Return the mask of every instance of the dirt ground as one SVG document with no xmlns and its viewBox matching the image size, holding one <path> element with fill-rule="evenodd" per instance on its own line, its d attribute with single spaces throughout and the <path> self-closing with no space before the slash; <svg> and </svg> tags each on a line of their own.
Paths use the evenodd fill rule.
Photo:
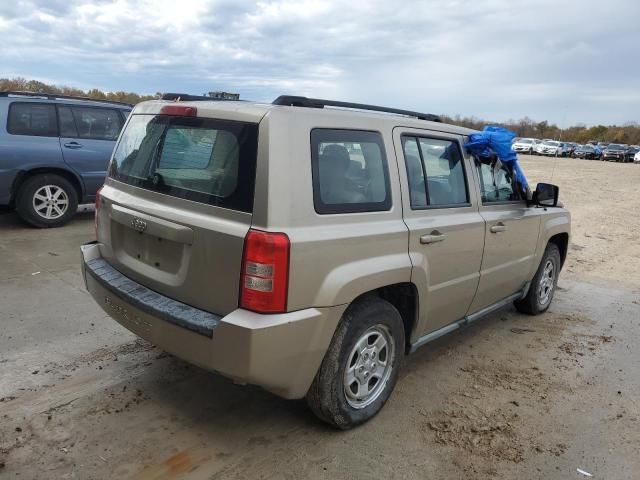
<svg viewBox="0 0 640 480">
<path fill-rule="evenodd" d="M 523 156 L 522 164 L 530 182 L 552 181 L 561 187 L 561 199 L 573 214 L 573 233 L 569 255 L 552 308 L 540 317 L 527 317 L 509 309 L 432 343 L 408 358 L 393 396 L 376 419 L 349 432 L 337 432 L 316 421 L 301 401 L 285 401 L 254 387 L 242 387 L 180 361 L 139 340 L 107 317 L 81 287 L 78 245 L 93 238 L 92 213 L 83 213 L 65 228 L 41 231 L 24 227 L 11 212 L 0 215 L 0 477 L 4 479 L 298 479 L 302 478 L 557 479 L 586 478 L 578 469 L 591 473 L 595 479 L 637 479 L 640 475 L 640 199 L 640 165 Z"/>
</svg>

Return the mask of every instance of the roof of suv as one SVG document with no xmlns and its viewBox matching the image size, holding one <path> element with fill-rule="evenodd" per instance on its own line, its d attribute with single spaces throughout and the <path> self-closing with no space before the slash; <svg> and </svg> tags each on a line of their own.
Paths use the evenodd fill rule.
<svg viewBox="0 0 640 480">
<path fill-rule="evenodd" d="M 179 103 L 182 106 L 196 108 L 200 117 L 215 117 L 223 114 L 237 120 L 257 123 L 270 112 L 287 112 L 293 115 L 305 115 L 329 117 L 336 120 L 360 118 L 369 120 L 374 119 L 384 124 L 392 127 L 401 125 L 407 127 L 419 129 L 426 129 L 464 135 L 468 135 L 478 131 L 436 121 L 425 120 L 400 114 L 361 110 L 345 107 L 318 108 L 302 106 L 293 106 L 247 101 L 206 100 L 186 101 L 151 100 L 139 103 L 135 107 L 133 113 L 157 114 L 163 106 Z"/>
<path fill-rule="evenodd" d="M 81 105 L 90 105 L 109 106 L 113 108 L 114 106 L 126 109 L 132 109 L 133 105 L 122 102 L 107 100 L 102 100 L 86 97 L 33 92 L 13 91 L 0 91 L 0 101 L 4 98 L 12 99 L 13 100 L 42 102 L 43 101 L 50 101 L 54 103 L 71 103 Z"/>
</svg>

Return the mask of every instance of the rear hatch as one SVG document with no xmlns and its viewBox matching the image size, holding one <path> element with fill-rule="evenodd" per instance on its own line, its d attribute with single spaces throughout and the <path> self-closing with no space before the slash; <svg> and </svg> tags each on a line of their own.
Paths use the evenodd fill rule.
<svg viewBox="0 0 640 480">
<path fill-rule="evenodd" d="M 219 118 L 199 117 L 200 106 L 192 107 L 181 104 L 166 104 L 154 113 L 132 114 L 116 147 L 105 184 L 101 192 L 97 218 L 98 241 L 103 244 L 102 254 L 112 266 L 133 280 L 168 297 L 223 316 L 237 307 L 244 238 L 251 225 L 254 194 L 259 117 L 250 122 Z"/>
</svg>

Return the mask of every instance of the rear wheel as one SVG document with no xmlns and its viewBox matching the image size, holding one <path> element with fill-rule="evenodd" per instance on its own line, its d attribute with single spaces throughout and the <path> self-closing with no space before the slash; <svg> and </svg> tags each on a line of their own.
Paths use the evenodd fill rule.
<svg viewBox="0 0 640 480">
<path fill-rule="evenodd" d="M 22 219 L 33 226 L 42 228 L 62 226 L 70 220 L 77 211 L 78 197 L 76 190 L 66 178 L 54 174 L 40 174 L 27 179 L 20 188 L 16 200 L 16 210 Z"/>
<path fill-rule="evenodd" d="M 553 243 L 549 243 L 546 248 L 542 259 L 538 269 L 532 281 L 527 295 L 523 298 L 514 302 L 515 307 L 519 312 L 535 315 L 545 312 L 549 307 L 553 298 L 559 275 L 561 266 L 561 259 L 560 252 L 557 245 Z"/>
<path fill-rule="evenodd" d="M 400 314 L 391 304 L 374 296 L 362 299 L 350 306 L 343 316 L 319 370 L 306 397 L 307 402 L 313 412 L 322 420 L 341 429 L 348 429 L 365 422 L 377 414 L 387 401 L 397 381 L 399 371 L 404 355 L 404 326 Z"/>
</svg>

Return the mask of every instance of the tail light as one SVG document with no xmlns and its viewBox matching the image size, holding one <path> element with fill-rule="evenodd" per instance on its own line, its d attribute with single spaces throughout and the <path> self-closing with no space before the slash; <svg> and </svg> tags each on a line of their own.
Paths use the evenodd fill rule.
<svg viewBox="0 0 640 480">
<path fill-rule="evenodd" d="M 96 238 L 97 240 L 98 233 L 98 229 L 100 201 L 101 191 L 103 187 L 101 187 L 97 190 L 95 198 L 95 211 L 94 216 L 95 232 Z"/>
<path fill-rule="evenodd" d="M 239 307 L 260 313 L 281 313 L 286 311 L 289 268 L 290 241 L 286 234 L 261 231 L 250 229 L 245 237 L 242 264 Z"/>
</svg>

